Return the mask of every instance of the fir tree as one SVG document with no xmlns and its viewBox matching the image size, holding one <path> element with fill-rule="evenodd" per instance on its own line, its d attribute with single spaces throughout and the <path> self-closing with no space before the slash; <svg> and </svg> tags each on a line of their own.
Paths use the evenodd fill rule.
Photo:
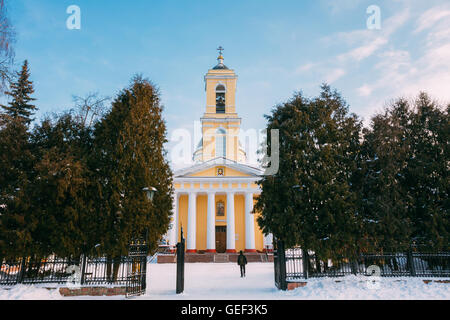
<svg viewBox="0 0 450 320">
<path fill-rule="evenodd" d="M 408 165 L 405 171 L 405 188 L 409 199 L 412 199 L 412 205 L 407 208 L 413 223 L 413 239 L 422 245 L 435 250 L 448 250 L 450 241 L 449 192 L 448 162 L 450 153 L 448 142 L 450 139 L 449 114 L 442 111 L 438 104 L 430 99 L 427 94 L 421 93 L 415 101 L 409 124 L 409 129 L 411 149 L 411 156 L 408 160 Z"/>
<path fill-rule="evenodd" d="M 448 113 L 443 112 L 426 94 L 421 93 L 413 105 L 405 99 L 398 99 L 382 113 L 373 116 L 371 127 L 364 132 L 362 178 L 358 183 L 360 187 L 359 198 L 359 208 L 364 221 L 365 238 L 371 250 L 400 251 L 407 251 L 414 242 L 429 249 L 439 250 L 448 249 L 449 235 L 448 169 L 447 165 L 449 156 L 448 143 L 449 122 Z"/>
<path fill-rule="evenodd" d="M 97 213 L 95 205 L 95 179 L 89 170 L 88 163 L 92 148 L 92 133 L 90 129 L 85 127 L 70 114 L 64 114 L 52 120 L 46 118 L 40 126 L 35 127 L 32 138 L 35 156 L 39 159 L 35 164 L 34 169 L 33 183 L 27 191 L 30 203 L 30 211 L 37 223 L 32 233 L 34 253 L 43 256 L 50 254 L 56 254 L 63 257 L 76 256 L 89 252 L 99 240 L 99 231 L 97 227 Z"/>
<path fill-rule="evenodd" d="M 34 157 L 29 139 L 29 135 L 28 128 L 23 121 L 16 119 L 6 119 L 6 117 L 0 117 L 0 256 L 12 256 L 16 254 L 21 254 L 28 246 L 31 240 L 30 231 L 33 226 L 27 210 L 28 205 L 25 200 L 26 194 L 25 189 L 30 183 L 30 177 L 34 163 Z"/>
<path fill-rule="evenodd" d="M 33 84 L 29 79 L 30 77 L 30 73 L 27 60 L 26 59 L 20 72 L 17 72 L 17 81 L 10 83 L 10 91 L 6 91 L 6 95 L 10 97 L 11 99 L 7 106 L 1 106 L 9 117 L 15 119 L 20 119 L 28 125 L 32 122 L 32 116 L 36 110 L 36 106 L 31 103 L 36 99 L 30 96 L 34 93 Z"/>
<path fill-rule="evenodd" d="M 272 129 L 279 129 L 280 143 L 280 171 L 274 176 L 264 177 L 260 183 L 262 191 L 255 208 L 261 212 L 258 222 L 265 233 L 273 232 L 274 236 L 285 241 L 287 246 L 299 245 L 305 249 L 313 250 L 319 259 L 333 258 L 338 259 L 356 254 L 358 250 L 358 223 L 356 215 L 356 197 L 351 188 L 351 176 L 356 169 L 353 160 L 358 156 L 360 123 L 356 116 L 348 114 L 348 106 L 338 93 L 324 85 L 320 96 L 314 99 L 307 99 L 301 94 L 297 94 L 288 102 L 276 107 L 270 116 L 265 116 L 268 120 L 268 133 Z"/>
<path fill-rule="evenodd" d="M 360 186 L 359 199 L 359 210 L 364 222 L 365 238 L 367 242 L 367 250 L 372 251 L 386 250 L 391 251 L 404 251 L 409 247 L 412 229 L 411 220 L 408 214 L 408 208 L 411 204 L 411 200 L 407 195 L 404 188 L 405 175 L 404 169 L 407 165 L 407 161 L 411 154 L 410 143 L 410 137 L 407 133 L 407 129 L 410 113 L 407 100 L 399 99 L 382 114 L 378 114 L 372 118 L 371 128 L 364 130 L 363 157 L 364 161 L 362 165 L 363 175 Z"/>
<path fill-rule="evenodd" d="M 31 231 L 35 225 L 28 209 L 29 204 L 25 190 L 30 183 L 30 177 L 34 163 L 34 157 L 29 139 L 30 137 L 29 130 L 31 110 L 36 110 L 35 106 L 28 103 L 35 100 L 29 96 L 34 92 L 32 84 L 29 80 L 28 63 L 25 61 L 22 71 L 18 73 L 18 81 L 11 84 L 11 91 L 6 93 L 13 99 L 8 106 L 1 106 L 3 111 L 0 115 L 0 255 L 7 256 L 20 255 L 31 246 Z"/>
<path fill-rule="evenodd" d="M 102 191 L 98 202 L 101 215 L 102 239 L 101 250 L 112 258 L 126 254 L 129 242 L 132 238 L 146 233 L 152 248 L 156 247 L 163 234 L 167 233 L 172 204 L 172 173 L 165 157 L 166 127 L 162 117 L 162 109 L 158 92 L 154 85 L 140 76 L 136 76 L 129 87 L 121 91 L 114 101 L 111 110 L 102 121 L 97 124 L 95 130 L 95 151 L 96 159 L 92 164 L 97 167 L 99 183 Z M 154 187 L 158 190 L 151 204 L 147 199 L 143 187 Z"/>
</svg>

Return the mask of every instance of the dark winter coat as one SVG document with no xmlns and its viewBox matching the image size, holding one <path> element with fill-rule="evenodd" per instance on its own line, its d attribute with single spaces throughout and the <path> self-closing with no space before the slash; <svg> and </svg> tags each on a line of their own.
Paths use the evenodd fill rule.
<svg viewBox="0 0 450 320">
<path fill-rule="evenodd" d="M 243 255 L 239 255 L 238 258 L 237 262 L 239 266 L 240 265 L 245 265 L 247 264 L 247 260 L 245 256 Z"/>
</svg>

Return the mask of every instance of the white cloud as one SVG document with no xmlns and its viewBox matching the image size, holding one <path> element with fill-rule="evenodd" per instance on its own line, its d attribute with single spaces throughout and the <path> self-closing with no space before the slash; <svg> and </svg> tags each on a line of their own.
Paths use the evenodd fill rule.
<svg viewBox="0 0 450 320">
<path fill-rule="evenodd" d="M 334 82 L 342 77 L 346 74 L 346 71 L 344 69 L 340 68 L 337 68 L 325 75 L 326 81 L 326 82 L 330 84 Z"/>
<path fill-rule="evenodd" d="M 406 23 L 410 17 L 410 11 L 408 8 L 391 17 L 382 22 L 382 30 L 363 30 L 353 31 L 349 33 L 341 33 L 337 35 L 337 39 L 344 39 L 348 42 L 353 43 L 363 44 L 351 49 L 338 57 L 338 59 L 342 62 L 349 60 L 359 62 L 370 57 L 389 43 L 391 35 Z"/>
<path fill-rule="evenodd" d="M 344 62 L 348 60 L 354 60 L 358 61 L 358 62 L 371 56 L 379 49 L 388 43 L 388 39 L 384 37 L 379 37 L 365 44 L 350 51 L 338 56 L 338 60 Z"/>
<path fill-rule="evenodd" d="M 361 87 L 357 89 L 359 95 L 365 97 L 370 96 L 373 90 L 369 85 L 366 84 Z"/>
<path fill-rule="evenodd" d="M 417 33 L 425 30 L 430 28 L 442 19 L 450 17 L 450 6 L 446 5 L 442 6 L 440 6 L 432 8 L 423 13 L 420 17 L 417 22 L 417 27 L 415 31 L 413 32 Z"/>
<path fill-rule="evenodd" d="M 308 63 L 306 64 L 301 66 L 296 69 L 295 73 L 299 74 L 302 73 L 309 71 L 319 65 L 316 63 Z"/>
</svg>

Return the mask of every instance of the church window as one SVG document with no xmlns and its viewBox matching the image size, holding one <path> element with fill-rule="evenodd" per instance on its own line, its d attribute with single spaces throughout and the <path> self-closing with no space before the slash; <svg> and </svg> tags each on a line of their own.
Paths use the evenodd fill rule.
<svg viewBox="0 0 450 320">
<path fill-rule="evenodd" d="M 216 113 L 225 113 L 225 97 L 226 89 L 224 85 L 220 84 L 216 87 Z"/>
<path fill-rule="evenodd" d="M 224 129 L 220 128 L 216 131 L 216 157 L 226 157 L 226 132 Z"/>
</svg>

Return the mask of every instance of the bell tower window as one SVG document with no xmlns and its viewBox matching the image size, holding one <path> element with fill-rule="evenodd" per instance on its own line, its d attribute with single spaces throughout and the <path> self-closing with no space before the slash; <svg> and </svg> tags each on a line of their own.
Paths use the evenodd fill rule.
<svg viewBox="0 0 450 320">
<path fill-rule="evenodd" d="M 225 106 L 226 102 L 225 97 L 226 89 L 224 85 L 220 84 L 216 87 L 216 113 L 225 113 Z"/>
</svg>

